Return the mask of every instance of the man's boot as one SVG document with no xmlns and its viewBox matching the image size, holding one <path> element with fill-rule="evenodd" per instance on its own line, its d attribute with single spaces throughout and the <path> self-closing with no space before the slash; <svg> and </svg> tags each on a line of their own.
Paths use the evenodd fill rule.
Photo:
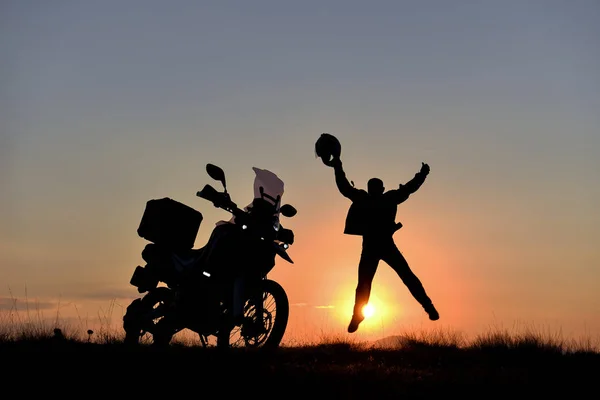
<svg viewBox="0 0 600 400">
<path fill-rule="evenodd" d="M 439 319 L 439 314 L 433 304 L 429 304 L 429 305 L 423 307 L 429 316 L 429 318 L 431 321 L 435 321 Z"/>
<path fill-rule="evenodd" d="M 348 330 L 348 333 L 354 333 L 358 329 L 359 325 L 365 318 L 362 314 L 363 313 L 355 314 L 357 313 L 353 314 L 353 315 L 347 330 Z"/>
</svg>

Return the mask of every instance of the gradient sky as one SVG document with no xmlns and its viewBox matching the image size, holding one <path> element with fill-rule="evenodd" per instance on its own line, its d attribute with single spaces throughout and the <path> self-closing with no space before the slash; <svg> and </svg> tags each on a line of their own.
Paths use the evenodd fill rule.
<svg viewBox="0 0 600 400">
<path fill-rule="evenodd" d="M 349 202 L 337 192 L 332 171 L 315 158 L 314 143 L 322 131 L 334 134 L 342 142 L 342 159 L 348 175 L 360 188 L 377 175 L 390 189 L 411 179 L 425 160 L 432 172 L 420 190 L 399 207 L 398 218 L 405 225 L 394 238 L 440 311 L 441 319 L 432 323 L 399 279 L 382 261 L 371 292 L 377 315 L 363 324 L 357 335 L 379 338 L 411 328 L 446 328 L 470 333 L 526 325 L 567 335 L 600 335 L 600 115 L 600 3 L 594 0 L 410 1 L 171 1 L 143 0 L 61 1 L 3 1 L 0 10 L 0 307 L 6 310 L 27 300 L 49 318 L 59 315 L 78 324 L 119 323 L 124 307 L 139 294 L 128 282 L 146 242 L 135 233 L 147 200 L 168 196 L 200 210 L 204 216 L 195 247 L 203 246 L 215 222 L 229 216 L 194 195 L 209 179 L 204 169 L 206 162 L 224 167 L 231 195 L 240 205 L 252 199 L 253 166 L 273 170 L 286 183 L 284 199 L 298 208 L 298 215 L 283 224 L 296 232 L 296 242 L 289 251 L 296 264 L 279 261 L 271 276 L 285 288 L 292 303 L 289 336 L 311 339 L 323 335 L 344 335 L 351 311 L 361 239 L 341 234 Z"/>
</svg>

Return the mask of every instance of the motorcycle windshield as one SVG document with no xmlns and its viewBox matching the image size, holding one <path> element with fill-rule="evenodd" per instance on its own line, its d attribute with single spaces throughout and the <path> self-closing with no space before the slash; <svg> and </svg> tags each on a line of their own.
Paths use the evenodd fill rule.
<svg viewBox="0 0 600 400">
<path fill-rule="evenodd" d="M 274 173 L 268 170 L 255 167 L 251 167 L 255 173 L 254 185 L 253 183 L 254 198 L 262 198 L 272 203 L 277 205 L 277 210 L 274 227 L 277 231 L 280 227 L 279 218 L 279 210 L 282 203 L 282 198 L 284 191 L 284 182 Z M 248 211 L 248 207 L 252 205 L 252 201 L 243 209 Z M 229 222 L 233 223 L 236 217 L 232 217 Z M 219 221 L 217 224 L 225 223 L 225 221 Z M 261 189 L 262 187 L 262 194 L 261 195 Z"/>
<path fill-rule="evenodd" d="M 275 228 L 279 229 L 279 210 L 281 205 L 281 201 L 284 191 L 284 182 L 274 173 L 268 170 L 255 167 L 251 167 L 255 173 L 254 188 L 254 198 L 262 198 L 272 203 L 277 205 L 277 210 Z M 262 195 L 261 192 L 261 187 L 262 189 Z"/>
</svg>

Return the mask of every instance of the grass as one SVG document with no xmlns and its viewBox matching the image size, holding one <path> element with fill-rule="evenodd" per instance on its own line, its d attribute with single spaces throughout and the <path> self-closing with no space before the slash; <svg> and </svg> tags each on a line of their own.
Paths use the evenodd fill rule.
<svg viewBox="0 0 600 400">
<path fill-rule="evenodd" d="M 123 332 L 119 329 L 109 329 L 110 317 L 103 320 L 106 325 L 95 332 L 86 329 L 83 321 L 74 327 L 61 326 L 58 317 L 53 321 L 41 318 L 35 309 L 24 312 L 8 311 L 0 320 L 0 344 L 1 376 L 5 382 L 16 382 L 26 378 L 23 388 L 28 395 L 48 395 L 58 388 L 61 397 L 77 396 L 152 395 L 205 394 L 224 398 L 243 397 L 338 399 L 343 398 L 428 398 L 455 395 L 465 398 L 485 398 L 539 396 L 555 396 L 562 392 L 572 397 L 593 389 L 600 374 L 600 355 L 598 344 L 588 339 L 577 341 L 563 339 L 560 334 L 549 334 L 531 329 L 518 332 L 502 329 L 493 329 L 468 341 L 463 334 L 446 330 L 411 331 L 373 343 L 349 339 L 346 334 L 338 336 L 324 335 L 316 341 L 292 343 L 270 352 L 236 348 L 224 353 L 214 348 L 200 348 L 197 341 L 187 338 L 178 339 L 167 349 L 159 350 L 144 346 L 132 349 L 123 345 Z"/>
</svg>

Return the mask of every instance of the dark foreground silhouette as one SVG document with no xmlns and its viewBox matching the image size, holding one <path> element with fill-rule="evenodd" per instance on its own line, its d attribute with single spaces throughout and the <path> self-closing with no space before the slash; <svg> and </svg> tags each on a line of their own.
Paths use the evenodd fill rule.
<svg viewBox="0 0 600 400">
<path fill-rule="evenodd" d="M 547 398 L 593 398 L 600 370 L 600 354 L 589 352 L 564 354 L 551 348 L 528 346 L 511 349 L 500 346 L 485 348 L 462 348 L 413 344 L 397 350 L 363 349 L 344 343 L 297 347 L 281 347 L 268 351 L 240 348 L 224 353 L 212 348 L 173 346 L 161 348 L 125 346 L 121 343 L 94 344 L 62 340 L 45 339 L 32 341 L 0 342 L 0 371 L 5 391 L 22 396 L 42 396 L 62 399 L 115 397 L 120 398 L 200 397 L 221 398 L 339 399 L 476 398 L 480 399 Z"/>
<path fill-rule="evenodd" d="M 413 273 L 404 257 L 397 247 L 393 239 L 393 234 L 402 227 L 402 223 L 396 223 L 397 206 L 405 201 L 421 187 L 430 171 L 429 165 L 423 163 L 420 171 L 407 183 L 399 185 L 397 189 L 386 191 L 381 179 L 373 178 L 368 181 L 367 191 L 356 188 L 348 180 L 341 161 L 341 145 L 333 135 L 323 133 L 315 145 L 316 152 L 324 164 L 334 169 L 336 185 L 341 194 L 352 201 L 345 222 L 344 234 L 362 236 L 362 250 L 358 268 L 358 283 L 356 288 L 354 310 L 348 329 L 350 333 L 355 332 L 364 319 L 363 308 L 369 301 L 372 284 L 379 263 L 382 259 L 396 272 L 413 296 L 421 305 L 427 313 L 430 319 L 434 321 L 439 319 L 439 314 L 417 276 Z"/>
<path fill-rule="evenodd" d="M 232 201 L 227 191 L 225 175 L 222 169 L 207 163 L 207 172 L 212 178 L 221 182 L 224 191 L 220 192 L 208 184 L 196 195 L 209 201 L 215 206 L 232 214 L 231 220 L 217 223 L 206 245 L 199 249 L 192 249 L 203 217 L 201 213 L 190 207 L 169 198 L 148 200 L 137 234 L 151 242 L 141 254 L 147 265 L 136 267 L 130 282 L 144 296 L 133 301 L 128 307 L 123 319 L 123 327 L 126 333 L 125 344 L 138 345 L 147 340 L 155 346 L 167 346 L 175 334 L 185 328 L 196 332 L 205 346 L 211 336 L 216 336 L 219 348 L 227 349 L 231 346 L 278 347 L 286 330 L 289 312 L 289 305 L 286 293 L 278 283 L 266 277 L 273 268 L 277 255 L 292 264 L 286 250 L 294 241 L 294 232 L 281 226 L 279 216 L 293 217 L 297 210 L 289 204 L 281 204 L 284 183 L 271 171 L 255 168 L 254 200 L 242 210 Z M 167 286 L 158 286 L 161 281 Z"/>
</svg>

